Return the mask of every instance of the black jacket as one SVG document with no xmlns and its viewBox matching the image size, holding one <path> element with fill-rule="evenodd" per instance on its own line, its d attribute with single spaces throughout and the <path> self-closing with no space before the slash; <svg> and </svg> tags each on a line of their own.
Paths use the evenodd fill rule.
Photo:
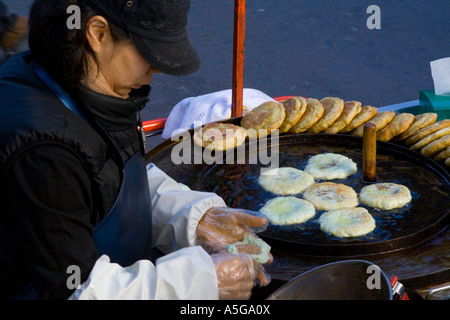
<svg viewBox="0 0 450 320">
<path fill-rule="evenodd" d="M 121 183 L 120 163 L 112 150 L 98 132 L 64 106 L 59 100 L 34 73 L 29 64 L 31 56 L 27 53 L 10 58 L 0 70 L 0 256 L 0 298 L 9 298 L 22 290 L 25 285 L 31 282 L 42 298 L 66 298 L 72 293 L 65 285 L 68 277 L 67 268 L 71 265 L 80 266 L 83 280 L 85 280 L 98 257 L 92 238 L 93 229 L 105 216 L 113 205 Z M 78 87 L 70 94 L 89 116 L 97 120 L 108 133 L 118 148 L 124 161 L 142 150 L 142 140 L 137 128 L 137 114 L 148 101 L 149 87 L 145 87 L 138 92 L 133 92 L 133 98 L 125 100 L 96 93 L 86 88 Z"/>
</svg>

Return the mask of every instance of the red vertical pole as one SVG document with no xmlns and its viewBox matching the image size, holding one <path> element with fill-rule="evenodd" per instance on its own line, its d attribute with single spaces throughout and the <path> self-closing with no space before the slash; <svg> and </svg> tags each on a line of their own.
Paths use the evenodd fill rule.
<svg viewBox="0 0 450 320">
<path fill-rule="evenodd" d="M 243 101 L 243 88 L 244 68 L 245 44 L 246 0 L 235 0 L 234 19 L 233 64 L 232 100 L 232 118 L 238 117 L 242 117 Z"/>
</svg>

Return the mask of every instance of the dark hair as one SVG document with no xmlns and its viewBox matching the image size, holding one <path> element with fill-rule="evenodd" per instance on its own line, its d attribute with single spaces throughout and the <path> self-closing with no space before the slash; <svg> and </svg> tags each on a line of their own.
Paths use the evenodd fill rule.
<svg viewBox="0 0 450 320">
<path fill-rule="evenodd" d="M 45 68 L 50 75 L 64 87 L 69 89 L 80 83 L 86 76 L 88 72 L 88 57 L 91 56 L 98 65 L 98 62 L 92 49 L 86 37 L 86 28 L 88 20 L 97 14 L 94 10 L 87 5 L 83 0 L 35 0 L 30 10 L 29 23 L 29 47 L 34 59 Z M 77 5 L 80 9 L 80 29 L 69 29 L 67 26 L 67 21 L 70 16 L 67 12 L 67 8 L 71 5 Z M 129 40 L 130 38 L 126 31 L 110 23 L 110 27 L 113 39 L 117 42 L 122 41 Z"/>
</svg>

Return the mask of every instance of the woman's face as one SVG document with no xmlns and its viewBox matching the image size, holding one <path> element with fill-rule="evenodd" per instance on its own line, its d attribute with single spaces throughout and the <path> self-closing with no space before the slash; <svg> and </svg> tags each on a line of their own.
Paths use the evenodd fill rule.
<svg viewBox="0 0 450 320">
<path fill-rule="evenodd" d="M 85 82 L 92 89 L 104 94 L 119 96 L 127 99 L 129 94 L 133 89 L 139 89 L 141 86 L 151 84 L 153 73 L 159 73 L 159 71 L 152 67 L 141 55 L 135 46 L 131 39 L 120 41 L 114 41 L 109 25 L 105 18 L 98 16 L 94 16 L 89 21 L 87 27 L 87 38 L 93 50 L 98 62 L 97 66 L 92 60 L 89 65 L 90 69 L 90 74 Z"/>
<path fill-rule="evenodd" d="M 152 80 L 152 74 L 160 72 L 155 69 L 142 57 L 132 41 L 123 41 L 111 43 L 111 48 L 102 54 L 97 56 L 99 63 L 100 72 L 113 92 L 124 97 L 128 96 L 131 90 L 140 88 L 141 86 L 150 84 Z"/>
</svg>

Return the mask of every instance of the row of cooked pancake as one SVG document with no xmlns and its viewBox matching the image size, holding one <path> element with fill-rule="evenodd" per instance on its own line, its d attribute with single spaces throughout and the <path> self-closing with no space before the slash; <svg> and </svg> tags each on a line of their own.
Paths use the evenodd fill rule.
<svg viewBox="0 0 450 320">
<path fill-rule="evenodd" d="M 270 135 L 274 129 L 281 133 L 311 133 L 350 134 L 358 136 L 363 136 L 364 125 L 369 122 L 375 124 L 377 132 L 377 139 L 383 141 L 400 142 L 423 155 L 450 166 L 450 119 L 445 119 L 437 122 L 437 113 L 426 113 L 415 116 L 409 113 L 396 113 L 392 111 L 378 112 L 377 108 L 369 105 L 363 106 L 359 101 L 352 101 L 344 102 L 341 98 L 327 97 L 319 100 L 312 98 L 293 97 L 280 102 L 269 101 L 262 104 L 252 110 L 243 117 L 239 126 L 228 123 L 210 123 L 194 133 L 194 142 L 202 147 L 213 150 L 228 150 L 242 145 L 247 137 L 255 138 Z"/>
<path fill-rule="evenodd" d="M 355 101 L 344 102 L 341 98 L 327 97 L 320 100 L 312 98 L 293 97 L 280 102 L 265 102 L 244 116 L 241 121 L 241 127 L 248 130 L 252 129 L 256 130 L 258 136 L 270 134 L 272 130 L 279 130 L 279 133 L 318 133 L 363 135 L 364 125 L 368 122 L 374 123 L 377 131 L 377 139 L 381 141 L 404 142 L 404 144 L 426 156 L 450 166 L 450 118 L 437 122 L 437 113 L 426 113 L 415 116 L 409 113 L 397 113 L 393 111 L 378 112 L 378 108 L 371 106 L 362 106 L 361 102 Z"/>
</svg>

